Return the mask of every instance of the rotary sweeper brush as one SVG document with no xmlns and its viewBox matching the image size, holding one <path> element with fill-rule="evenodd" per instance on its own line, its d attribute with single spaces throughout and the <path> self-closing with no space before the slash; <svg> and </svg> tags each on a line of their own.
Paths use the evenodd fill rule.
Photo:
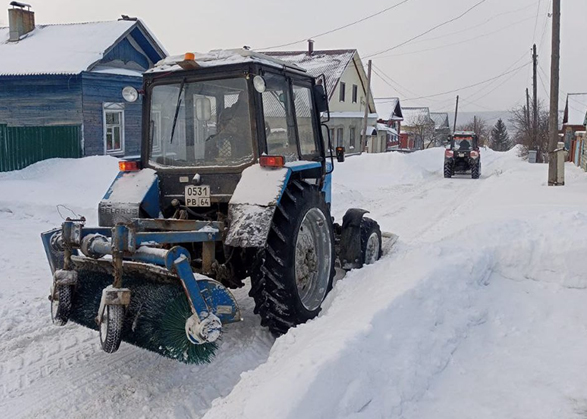
<svg viewBox="0 0 587 419">
<path fill-rule="evenodd" d="M 339 226 L 330 216 L 332 153 L 327 156 L 321 128 L 321 115 L 329 115 L 323 77 L 318 81 L 296 66 L 243 49 L 167 58 L 144 75 L 143 89 L 124 88 L 123 97 L 131 103 L 143 95 L 142 158 L 120 162 L 121 170 L 99 205 L 99 227 L 87 227 L 84 219 L 67 219 L 60 228 L 41 234 L 53 275 L 50 298 L 53 323 L 64 326 L 69 320 L 98 331 L 103 350 L 114 353 L 123 341 L 187 363 L 205 362 L 211 359 L 224 326 L 241 319 L 237 303 L 229 289 L 243 286 L 243 279 L 251 276 L 251 294 L 262 323 L 277 335 L 316 316 L 327 293 L 332 287 L 336 263 L 345 270 L 376 262 L 382 255 L 382 238 L 378 223 L 364 216 L 365 210 L 349 209 Z M 345 155 L 337 151 L 339 162 Z"/>
</svg>

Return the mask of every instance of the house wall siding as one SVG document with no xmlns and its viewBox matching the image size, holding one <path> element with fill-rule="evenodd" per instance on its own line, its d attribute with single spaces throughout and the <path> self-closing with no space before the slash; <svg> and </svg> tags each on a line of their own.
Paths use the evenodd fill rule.
<svg viewBox="0 0 587 419">
<path fill-rule="evenodd" d="M 133 86 L 139 90 L 142 86 L 142 78 L 109 74 L 99 74 L 86 72 L 82 73 L 83 87 L 82 91 L 83 99 L 84 151 L 84 155 L 99 155 L 104 154 L 104 132 L 103 109 L 104 102 L 124 104 L 124 136 L 125 140 L 124 155 L 140 155 L 141 125 L 141 98 L 134 103 L 125 102 L 122 96 L 122 89 L 126 86 Z"/>
<path fill-rule="evenodd" d="M 45 75 L 43 76 L 0 76 L 0 124 L 17 127 L 30 126 L 43 126 L 82 125 L 81 80 L 79 76 L 65 76 Z"/>
</svg>

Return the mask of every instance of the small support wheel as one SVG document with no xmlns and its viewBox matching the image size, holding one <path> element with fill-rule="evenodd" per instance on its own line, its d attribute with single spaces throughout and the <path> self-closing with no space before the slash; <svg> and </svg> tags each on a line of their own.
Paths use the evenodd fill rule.
<svg viewBox="0 0 587 419">
<path fill-rule="evenodd" d="M 123 305 L 106 305 L 100 322 L 100 341 L 103 350 L 108 353 L 113 353 L 117 351 L 121 342 L 124 314 L 125 309 Z"/>
<path fill-rule="evenodd" d="M 373 264 L 381 258 L 382 254 L 382 240 L 380 226 L 376 221 L 365 216 L 361 221 L 361 253 L 363 265 Z"/>
<path fill-rule="evenodd" d="M 60 326 L 66 325 L 70 317 L 72 305 L 73 291 L 73 286 L 69 285 L 60 285 L 51 293 L 51 316 L 53 324 Z"/>
</svg>

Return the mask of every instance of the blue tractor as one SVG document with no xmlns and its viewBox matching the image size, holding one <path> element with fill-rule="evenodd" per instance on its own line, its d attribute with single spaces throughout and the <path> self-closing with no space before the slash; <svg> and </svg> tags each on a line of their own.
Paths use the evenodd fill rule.
<svg viewBox="0 0 587 419">
<path fill-rule="evenodd" d="M 187 363 L 208 360 L 224 325 L 241 320 L 238 305 L 229 289 L 244 286 L 243 279 L 251 277 L 250 295 L 263 325 L 276 335 L 317 316 L 332 285 L 336 266 L 346 270 L 373 263 L 382 256 L 381 230 L 374 220 L 364 217 L 365 210 L 349 208 L 340 225 L 334 223 L 330 213 L 332 173 L 334 166 L 330 137 L 324 142 L 322 126 L 328 115 L 328 101 L 322 78 L 315 79 L 299 67 L 247 50 L 220 50 L 201 55 L 190 54 L 165 59 L 144 75 L 143 89 L 124 88 L 123 97 L 128 101 L 143 100 L 142 152 L 140 159 L 121 160 L 119 173 L 99 204 L 99 227 L 86 227 L 84 219 L 67 219 L 61 227 L 41 234 L 53 275 L 50 298 L 53 323 L 63 325 L 70 321 L 98 330 L 102 347 L 107 353 L 117 351 L 121 340 Z"/>
</svg>

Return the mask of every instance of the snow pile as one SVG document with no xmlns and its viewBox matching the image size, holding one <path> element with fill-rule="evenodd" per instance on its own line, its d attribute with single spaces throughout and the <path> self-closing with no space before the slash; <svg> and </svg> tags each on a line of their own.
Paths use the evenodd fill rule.
<svg viewBox="0 0 587 419">
<path fill-rule="evenodd" d="M 320 318 L 296 328 L 277 340 L 266 363 L 244 375 L 229 396 L 216 402 L 205 418 L 342 418 L 403 417 L 407 418 L 504 417 L 571 417 L 587 405 L 582 389 L 587 383 L 586 376 L 568 375 L 573 369 L 587 366 L 587 356 L 579 349 L 586 344 L 587 308 L 584 303 L 586 282 L 580 255 L 586 252 L 587 218 L 582 210 L 587 204 L 587 176 L 573 167 L 567 178 L 576 182 L 564 188 L 546 188 L 546 166 L 520 162 L 514 150 L 508 153 L 483 152 L 485 176 L 480 182 L 461 178 L 441 179 L 442 150 L 431 150 L 411 155 L 371 155 L 349 160 L 337 168 L 336 197 L 346 196 L 349 204 L 359 195 L 356 187 L 368 192 L 421 179 L 402 195 L 414 198 L 395 206 L 394 197 L 384 189 L 371 202 L 385 202 L 394 220 L 381 222 L 408 227 L 410 231 L 402 236 L 395 252 L 375 265 L 351 273 L 336 285 Z M 411 217 L 410 211 L 421 216 L 427 207 L 427 217 Z M 414 167 L 403 174 L 411 159 Z"/>
</svg>

